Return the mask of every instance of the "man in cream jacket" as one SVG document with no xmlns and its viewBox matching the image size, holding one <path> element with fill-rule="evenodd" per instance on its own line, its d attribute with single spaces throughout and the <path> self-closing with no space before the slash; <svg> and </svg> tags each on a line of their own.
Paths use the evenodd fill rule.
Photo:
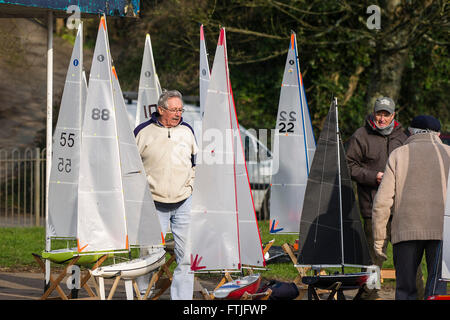
<svg viewBox="0 0 450 320">
<path fill-rule="evenodd" d="M 380 186 L 374 200 L 372 215 L 374 242 L 374 249 L 377 255 L 386 259 L 385 255 L 382 250 L 383 245 L 387 238 L 386 227 L 389 217 L 392 211 L 391 240 L 393 247 L 393 256 L 396 273 L 396 290 L 395 299 L 400 300 L 417 300 L 416 274 L 424 253 L 426 258 L 428 277 L 425 289 L 425 298 L 433 294 L 446 294 L 446 284 L 439 281 L 441 266 L 440 253 L 442 244 L 443 222 L 447 184 L 450 161 L 450 147 L 442 143 L 439 137 L 440 121 L 431 116 L 422 115 L 414 118 L 409 129 L 412 135 L 407 139 L 404 145 L 394 150 L 389 157 Z"/>
<path fill-rule="evenodd" d="M 150 120 L 143 123 L 134 130 L 136 140 L 159 217 L 164 237 L 168 229 L 169 220 L 175 243 L 174 251 L 178 265 L 174 271 L 171 287 L 171 299 L 176 300 L 180 299 L 191 300 L 193 296 L 193 289 L 194 275 L 188 271 L 190 266 L 181 264 L 183 257 L 187 234 L 190 221 L 191 197 L 194 185 L 195 171 L 195 156 L 198 150 L 193 130 L 188 124 L 182 121 L 183 103 L 181 93 L 175 90 L 163 91 L 159 99 L 157 111 L 152 114 Z M 141 291 L 149 284 L 138 281 Z"/>
</svg>

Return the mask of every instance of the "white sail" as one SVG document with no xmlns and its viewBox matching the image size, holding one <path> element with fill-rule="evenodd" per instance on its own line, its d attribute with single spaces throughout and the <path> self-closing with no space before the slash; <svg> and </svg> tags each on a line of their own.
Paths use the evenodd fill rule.
<svg viewBox="0 0 450 320">
<path fill-rule="evenodd" d="M 238 226 L 235 169 L 232 145 L 233 141 L 231 131 L 231 113 L 229 78 L 226 49 L 225 30 L 221 29 L 212 70 L 210 82 L 206 99 L 202 130 L 203 143 L 197 157 L 198 161 L 196 168 L 196 180 L 192 198 L 192 204 L 189 242 L 186 251 L 191 263 L 191 270 L 195 271 L 212 270 L 239 270 L 241 265 L 239 253 Z"/>
<path fill-rule="evenodd" d="M 443 239 L 442 252 L 442 279 L 447 280 L 445 281 L 450 281 L 450 170 L 449 172 L 447 183 L 447 189 L 445 206 L 444 219 Z"/>
<path fill-rule="evenodd" d="M 135 125 L 136 127 L 140 124 L 150 119 L 151 115 L 152 109 L 156 110 L 155 105 L 156 107 L 160 94 L 161 96 L 161 88 L 159 83 L 159 79 L 156 73 L 151 43 L 150 35 L 148 33 L 146 37 L 143 57 L 139 85 L 137 106 L 136 113 L 136 121 Z"/>
<path fill-rule="evenodd" d="M 88 93 L 86 100 L 86 108 L 82 132 L 80 175 L 78 187 L 78 222 L 77 239 L 79 252 L 129 249 L 125 220 L 125 204 L 120 163 L 119 144 L 116 116 L 116 108 L 113 97 L 111 59 L 107 35 L 106 22 L 103 16 L 100 21 L 89 81 Z"/>
<path fill-rule="evenodd" d="M 203 119 L 205 103 L 208 87 L 210 79 L 210 72 L 208 60 L 205 40 L 203 28 L 203 24 L 200 27 L 200 49 L 199 72 L 199 81 L 200 111 L 200 115 Z"/>
<path fill-rule="evenodd" d="M 81 121 L 83 125 L 85 110 L 86 102 L 88 86 L 87 82 L 86 75 L 85 71 L 83 69 L 82 76 L 82 102 Z"/>
<path fill-rule="evenodd" d="M 113 66 L 113 81 L 114 103 L 116 110 L 117 129 L 118 133 L 122 180 L 124 197 L 129 245 L 142 246 L 153 246 L 160 245 L 163 241 L 160 223 L 149 187 L 142 162 L 135 140 L 133 133 L 130 129 L 125 103 L 115 68 Z"/>
<path fill-rule="evenodd" d="M 232 116 L 231 115 L 233 132 L 235 138 L 233 144 L 234 148 L 235 162 L 236 190 L 237 196 L 240 252 L 241 260 L 242 265 L 257 267 L 264 267 L 265 263 L 260 235 L 249 178 L 244 153 L 244 149 L 241 137 L 232 91 L 230 86 L 230 96 L 229 94 Z"/>
<path fill-rule="evenodd" d="M 68 237 L 76 237 L 77 227 L 77 203 L 78 175 L 79 169 L 81 136 L 82 120 L 85 98 L 85 94 L 82 74 L 83 70 L 83 46 L 82 23 L 80 23 L 70 61 L 67 73 L 60 107 L 58 119 L 54 133 L 53 142 L 52 164 L 49 185 L 49 196 L 48 225 L 46 229 L 47 236 Z"/>
<path fill-rule="evenodd" d="M 274 172 L 272 176 L 270 204 L 270 233 L 298 233 L 307 180 L 315 149 L 315 142 L 300 70 L 297 50 L 296 35 L 292 32 L 291 40 L 286 62 L 280 95 L 273 152 Z"/>
</svg>

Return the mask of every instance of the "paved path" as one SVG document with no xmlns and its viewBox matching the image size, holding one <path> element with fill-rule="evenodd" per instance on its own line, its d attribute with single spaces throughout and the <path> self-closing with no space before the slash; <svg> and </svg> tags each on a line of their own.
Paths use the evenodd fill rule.
<svg viewBox="0 0 450 320">
<path fill-rule="evenodd" d="M 4 272 L 0 274 L 0 300 L 37 300 L 43 295 L 44 281 L 44 276 L 42 273 L 28 272 Z M 126 300 L 124 280 L 120 280 L 112 300 Z M 113 279 L 105 279 L 105 293 L 107 297 L 113 284 Z M 59 284 L 67 296 L 71 291 L 67 288 L 66 281 L 69 279 L 66 276 Z M 215 283 L 211 281 L 200 280 L 200 282 L 206 289 L 210 290 L 214 287 Z M 79 291 L 79 298 L 88 298 L 89 296 L 84 288 Z M 170 290 L 169 288 L 160 298 L 160 300 L 169 300 L 170 298 L 169 294 Z M 95 287 L 93 283 L 93 279 L 89 279 L 88 283 L 93 291 L 96 292 Z M 194 299 L 201 298 L 200 292 L 194 292 Z M 56 290 L 49 297 L 58 298 L 59 296 Z"/>
</svg>

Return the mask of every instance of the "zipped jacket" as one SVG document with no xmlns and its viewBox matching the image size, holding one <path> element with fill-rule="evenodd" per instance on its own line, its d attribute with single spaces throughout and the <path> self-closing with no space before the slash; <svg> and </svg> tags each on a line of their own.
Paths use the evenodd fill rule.
<svg viewBox="0 0 450 320">
<path fill-rule="evenodd" d="M 155 111 L 149 120 L 141 124 L 135 128 L 134 132 L 138 149 L 142 159 L 147 178 L 154 201 L 169 203 L 174 203 L 182 201 L 189 197 L 192 193 L 194 185 L 195 171 L 195 156 L 198 150 L 194 134 L 192 127 L 181 119 L 177 126 L 169 128 L 164 127 L 158 120 L 159 114 Z"/>
<path fill-rule="evenodd" d="M 401 124 L 394 119 L 394 127 L 391 134 L 385 136 L 379 133 L 376 128 L 371 116 L 369 114 L 366 118 L 366 124 L 355 131 L 349 140 L 346 151 L 346 155 L 351 177 L 357 184 L 357 190 L 360 212 L 364 218 L 370 218 L 372 214 L 372 208 L 375 195 L 378 189 L 376 178 L 378 172 L 384 172 L 385 167 L 389 156 L 392 151 L 402 145 L 406 141 L 407 137 Z"/>
</svg>

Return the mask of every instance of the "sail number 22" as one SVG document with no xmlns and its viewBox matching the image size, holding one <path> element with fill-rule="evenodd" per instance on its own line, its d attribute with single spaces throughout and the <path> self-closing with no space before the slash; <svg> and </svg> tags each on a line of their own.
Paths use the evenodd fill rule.
<svg viewBox="0 0 450 320">
<path fill-rule="evenodd" d="M 280 114 L 279 122 L 280 127 L 279 132 L 282 133 L 286 133 L 286 132 L 290 133 L 294 133 L 294 129 L 296 118 L 295 119 L 296 113 L 294 110 L 288 113 L 285 111 L 281 111 Z"/>
</svg>

